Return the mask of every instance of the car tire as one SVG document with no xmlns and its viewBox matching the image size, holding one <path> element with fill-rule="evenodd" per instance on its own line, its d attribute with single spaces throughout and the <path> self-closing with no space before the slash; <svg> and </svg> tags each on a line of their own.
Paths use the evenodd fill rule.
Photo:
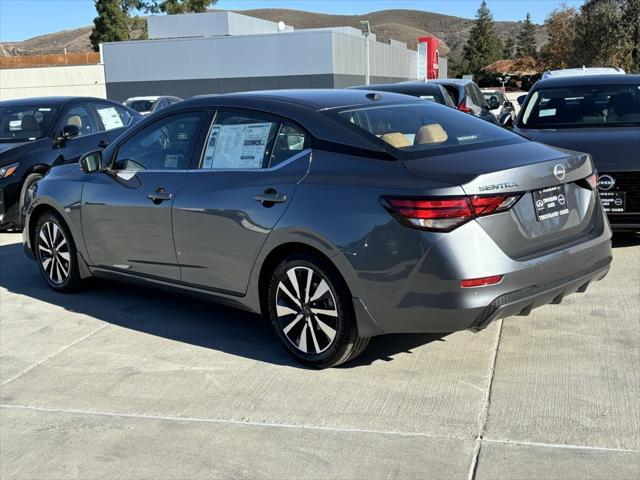
<svg viewBox="0 0 640 480">
<path fill-rule="evenodd" d="M 32 173 L 27 176 L 24 181 L 20 192 L 19 203 L 18 217 L 16 223 L 17 229 L 21 230 L 23 228 L 22 221 L 22 213 L 26 198 L 26 195 L 30 187 L 34 185 L 38 181 L 44 177 L 41 173 Z"/>
<path fill-rule="evenodd" d="M 39 218 L 36 224 L 32 243 L 36 260 L 43 276 L 49 287 L 58 292 L 70 292 L 78 290 L 81 285 L 81 278 L 79 273 L 77 252 L 73 238 L 67 226 L 58 214 L 48 211 Z"/>
<path fill-rule="evenodd" d="M 274 329 L 287 351 L 300 362 L 319 369 L 332 367 L 353 359 L 364 350 L 370 338 L 359 338 L 353 308 L 352 299 L 344 281 L 331 265 L 323 258 L 306 255 L 292 255 L 284 259 L 275 269 L 269 281 L 267 306 L 269 318 Z"/>
</svg>

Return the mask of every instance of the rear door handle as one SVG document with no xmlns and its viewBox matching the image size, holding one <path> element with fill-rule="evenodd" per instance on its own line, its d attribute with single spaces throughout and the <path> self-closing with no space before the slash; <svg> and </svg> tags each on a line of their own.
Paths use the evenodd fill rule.
<svg viewBox="0 0 640 480">
<path fill-rule="evenodd" d="M 255 200 L 262 203 L 265 206 L 272 206 L 273 204 L 282 203 L 286 202 L 287 198 L 285 194 L 280 194 L 276 191 L 272 189 L 268 189 L 262 194 L 255 196 L 254 199 Z"/>
<path fill-rule="evenodd" d="M 161 187 L 157 189 L 155 193 L 148 194 L 147 197 L 151 200 L 156 204 L 158 204 L 164 201 L 170 200 L 172 198 L 172 194 L 167 192 L 164 188 Z"/>
</svg>

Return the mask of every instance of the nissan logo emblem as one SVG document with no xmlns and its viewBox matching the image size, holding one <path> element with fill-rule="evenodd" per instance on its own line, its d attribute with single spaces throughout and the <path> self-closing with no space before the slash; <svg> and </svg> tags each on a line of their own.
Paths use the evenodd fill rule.
<svg viewBox="0 0 640 480">
<path fill-rule="evenodd" d="M 601 191 L 606 191 L 610 190 L 615 186 L 616 180 L 612 177 L 609 175 L 601 175 L 603 176 L 599 176 L 598 187 Z"/>
<path fill-rule="evenodd" d="M 556 178 L 560 181 L 561 181 L 565 178 L 566 172 L 565 168 L 562 164 L 558 164 L 554 167 L 553 172 Z"/>
</svg>

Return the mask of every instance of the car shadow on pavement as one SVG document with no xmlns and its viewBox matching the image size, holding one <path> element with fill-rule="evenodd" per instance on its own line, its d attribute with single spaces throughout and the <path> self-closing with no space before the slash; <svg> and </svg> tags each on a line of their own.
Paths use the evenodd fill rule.
<svg viewBox="0 0 640 480">
<path fill-rule="evenodd" d="M 48 288 L 41 276 L 36 264 L 24 256 L 21 243 L 0 246 L 0 286 L 15 294 L 21 295 L 124 328 L 167 339 L 216 350 L 258 361 L 301 368 L 305 368 L 287 353 L 266 321 L 259 315 L 227 307 L 208 301 L 162 290 L 93 278 L 82 291 L 71 294 L 58 293 Z M 443 339 L 443 334 L 409 334 L 375 337 L 362 355 L 343 367 L 350 368 L 369 364 L 377 360 L 392 361 L 395 353 L 408 352 L 415 347 Z M 54 315 L 51 311 L 39 304 L 35 312 L 30 311 L 29 315 Z"/>
</svg>

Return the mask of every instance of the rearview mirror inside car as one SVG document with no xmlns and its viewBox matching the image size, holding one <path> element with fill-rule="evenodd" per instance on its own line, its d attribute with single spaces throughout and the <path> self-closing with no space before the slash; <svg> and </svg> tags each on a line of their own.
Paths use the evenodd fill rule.
<svg viewBox="0 0 640 480">
<path fill-rule="evenodd" d="M 79 162 L 81 170 L 86 173 L 90 173 L 97 172 L 102 170 L 102 151 L 94 151 L 85 154 L 81 156 Z"/>
<path fill-rule="evenodd" d="M 518 97 L 517 96 L 517 101 L 519 105 L 523 105 L 524 102 L 527 96 L 528 95 L 522 95 Z"/>
</svg>

